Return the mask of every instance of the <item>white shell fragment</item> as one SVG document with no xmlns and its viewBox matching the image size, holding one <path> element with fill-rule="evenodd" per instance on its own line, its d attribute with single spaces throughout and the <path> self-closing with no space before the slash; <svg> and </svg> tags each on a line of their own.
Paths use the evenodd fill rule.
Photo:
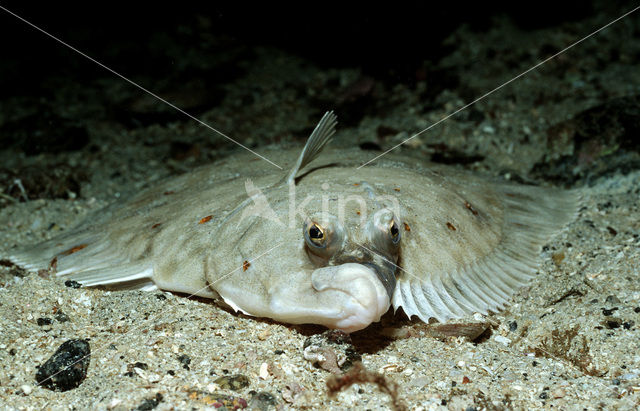
<svg viewBox="0 0 640 411">
<path fill-rule="evenodd" d="M 575 217 L 579 195 L 575 192 L 494 181 L 452 168 L 423 162 L 414 158 L 389 154 L 359 170 L 355 168 L 369 160 L 371 154 L 357 150 L 323 149 L 333 134 L 336 122 L 334 114 L 327 113 L 302 150 L 265 149 L 265 156 L 290 169 L 284 172 L 246 152 L 160 183 L 126 201 L 102 209 L 75 228 L 45 243 L 13 250 L 7 259 L 29 270 L 48 269 L 57 276 L 75 280 L 86 286 L 109 286 L 123 289 L 168 290 L 211 298 L 238 311 L 290 323 L 316 323 L 350 332 L 359 330 L 378 320 L 392 306 L 427 322 L 432 317 L 440 321 L 502 309 L 514 293 L 535 275 L 542 246 Z"/>
</svg>

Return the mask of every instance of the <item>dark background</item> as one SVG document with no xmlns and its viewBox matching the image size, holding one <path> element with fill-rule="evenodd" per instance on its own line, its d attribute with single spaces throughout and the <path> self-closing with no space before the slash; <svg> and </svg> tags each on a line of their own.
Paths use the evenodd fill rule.
<svg viewBox="0 0 640 411">
<path fill-rule="evenodd" d="M 175 63 L 163 53 L 161 36 L 170 36 L 186 49 L 198 49 L 203 30 L 224 41 L 201 49 L 203 53 L 215 53 L 217 47 L 268 45 L 302 56 L 318 64 L 332 67 L 361 66 L 367 75 L 392 77 L 398 82 L 412 76 L 415 66 L 425 60 L 436 60 L 447 52 L 441 45 L 442 40 L 462 24 L 468 24 L 473 30 L 482 31 L 489 29 L 493 17 L 499 15 L 508 16 L 519 28 L 534 29 L 581 19 L 598 9 L 607 8 L 615 15 L 632 7 L 622 2 L 608 2 L 601 4 L 573 1 L 503 2 L 389 2 L 381 6 L 372 6 L 364 2 L 302 2 L 278 3 L 275 7 L 269 2 L 240 2 L 231 6 L 228 2 L 210 2 L 203 4 L 179 2 L 164 6 L 157 3 L 119 2 L 0 2 L 3 6 L 107 65 L 130 76 L 145 75 L 161 76 L 170 72 Z M 77 79 L 104 75 L 103 70 L 0 9 L 1 58 L 0 63 L 0 96 L 37 93 L 42 79 L 51 76 L 70 74 Z"/>
</svg>

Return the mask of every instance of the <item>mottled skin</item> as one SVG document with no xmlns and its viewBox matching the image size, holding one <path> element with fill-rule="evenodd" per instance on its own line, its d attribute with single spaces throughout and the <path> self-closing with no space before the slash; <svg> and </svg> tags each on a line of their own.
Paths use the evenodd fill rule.
<svg viewBox="0 0 640 411">
<path fill-rule="evenodd" d="M 291 219 L 289 195 L 291 187 L 282 181 L 283 172 L 247 152 L 161 183 L 125 202 L 103 209 L 72 232 L 43 245 L 18 251 L 8 258 L 28 268 L 46 268 L 56 254 L 56 272 L 93 285 L 82 276 L 82 271 L 118 266 L 129 267 L 131 272 L 147 270 L 146 282 L 152 281 L 158 288 L 224 300 L 229 305 L 250 314 L 292 323 L 318 323 L 352 332 L 365 327 L 386 311 L 390 303 L 426 321 L 432 316 L 440 320 L 501 308 L 513 293 L 534 274 L 541 245 L 574 216 L 577 195 L 558 190 L 494 182 L 458 170 L 391 154 L 357 171 L 355 167 L 370 159 L 370 153 L 357 150 L 327 150 L 296 178 L 296 191 L 295 219 Z M 317 222 L 329 232 L 341 231 L 341 241 L 328 251 L 314 252 L 307 237 L 310 222 Z M 247 179 L 267 197 L 271 212 L 265 217 L 244 210 L 257 206 L 244 189 Z M 299 149 L 287 150 L 265 150 L 264 155 L 287 169 L 296 161 Z M 395 221 L 400 230 L 400 241 L 395 245 L 384 229 L 376 229 L 375 214 L 386 222 Z M 354 304 L 366 305 L 357 322 L 344 317 L 354 314 Z M 86 242 L 87 247 L 66 257 L 59 253 Z M 351 195 L 364 199 L 364 210 L 357 201 L 340 201 Z M 398 285 L 382 284 L 384 277 Z"/>
</svg>

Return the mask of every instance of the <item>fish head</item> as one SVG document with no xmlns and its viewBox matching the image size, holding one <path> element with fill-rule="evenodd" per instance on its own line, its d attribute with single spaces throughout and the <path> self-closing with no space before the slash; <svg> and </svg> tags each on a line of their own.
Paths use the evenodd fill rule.
<svg viewBox="0 0 640 411">
<path fill-rule="evenodd" d="M 231 307 L 251 315 L 267 317 L 287 323 L 313 323 L 348 332 L 360 330 L 377 321 L 389 309 L 396 284 L 397 263 L 401 245 L 401 225 L 399 212 L 386 204 L 371 198 L 360 188 L 343 188 L 333 192 L 324 185 L 323 191 L 303 187 L 298 189 L 298 204 L 292 205 L 283 193 L 268 193 L 270 209 L 264 215 L 230 219 L 222 235 L 223 239 L 210 262 L 209 283 Z"/>
</svg>

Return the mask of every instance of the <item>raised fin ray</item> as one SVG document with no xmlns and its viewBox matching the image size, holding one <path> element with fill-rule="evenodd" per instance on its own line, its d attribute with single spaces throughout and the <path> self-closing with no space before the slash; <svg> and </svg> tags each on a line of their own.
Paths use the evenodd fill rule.
<svg viewBox="0 0 640 411">
<path fill-rule="evenodd" d="M 324 115 L 311 134 L 300 154 L 294 166 L 289 173 L 285 180 L 287 184 L 293 182 L 297 173 L 317 157 L 332 137 L 335 132 L 335 128 L 337 124 L 337 117 L 333 111 L 327 111 Z"/>
</svg>

